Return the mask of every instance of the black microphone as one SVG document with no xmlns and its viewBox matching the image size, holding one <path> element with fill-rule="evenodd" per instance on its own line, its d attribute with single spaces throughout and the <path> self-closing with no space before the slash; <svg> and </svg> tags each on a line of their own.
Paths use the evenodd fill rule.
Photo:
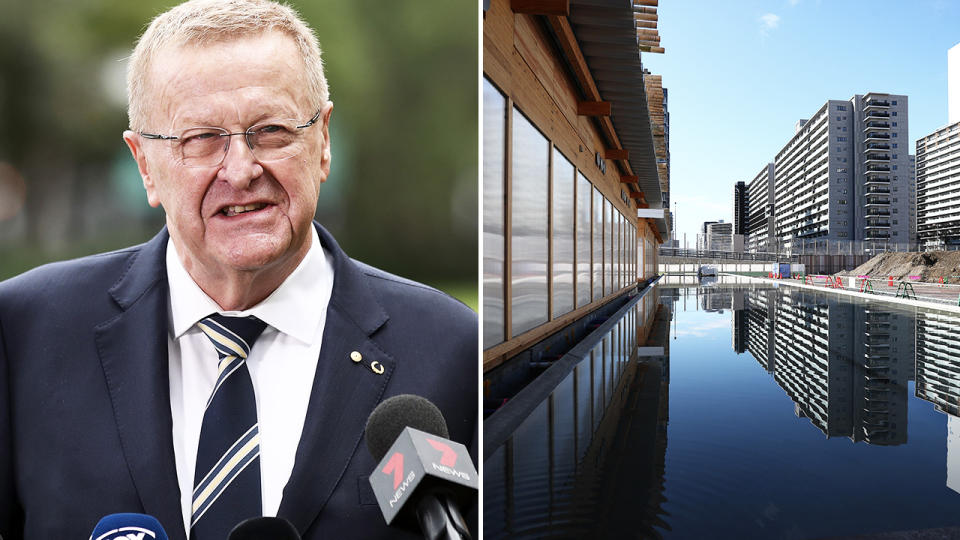
<svg viewBox="0 0 960 540">
<path fill-rule="evenodd" d="M 119 513 L 107 515 L 98 522 L 90 536 L 90 540 L 168 540 L 167 534 L 157 519 L 149 515 L 134 513 Z"/>
<path fill-rule="evenodd" d="M 301 537 L 297 530 L 290 522 L 285 519 L 277 517 L 257 517 L 245 520 L 232 529 L 227 540 L 301 540 Z"/>
<path fill-rule="evenodd" d="M 458 508 L 472 504 L 476 500 L 478 487 L 477 472 L 465 446 L 450 440 L 445 420 L 439 409 L 426 398 L 408 394 L 391 397 L 379 404 L 368 418 L 365 437 L 369 451 L 379 463 L 370 477 L 370 483 L 387 524 L 420 531 L 430 540 L 471 539 L 468 527 Z"/>
</svg>

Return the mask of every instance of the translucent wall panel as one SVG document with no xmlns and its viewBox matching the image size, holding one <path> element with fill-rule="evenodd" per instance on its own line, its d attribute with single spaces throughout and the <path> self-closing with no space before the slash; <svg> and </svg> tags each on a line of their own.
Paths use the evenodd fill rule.
<svg viewBox="0 0 960 540">
<path fill-rule="evenodd" d="M 504 179 L 506 99 L 488 80 L 484 79 L 483 84 L 483 314 L 483 347 L 488 348 L 505 340 L 504 297 L 504 251 Z"/>
<path fill-rule="evenodd" d="M 576 293 L 577 297 L 576 302 L 577 307 L 589 304 L 591 300 L 591 283 L 590 278 L 591 266 L 591 202 L 592 184 L 578 171 L 577 176 L 576 207 L 576 280 L 577 286 Z"/>
<path fill-rule="evenodd" d="M 613 290 L 612 274 L 613 262 L 613 248 L 612 205 L 605 197 L 604 200 L 604 256 L 604 296 L 611 294 Z"/>
<path fill-rule="evenodd" d="M 549 144 L 547 140 L 517 109 L 513 110 L 511 205 L 511 258 L 511 301 L 512 335 L 516 336 L 547 321 L 548 205 L 547 199 Z"/>
<path fill-rule="evenodd" d="M 603 294 L 603 221 L 602 217 L 603 213 L 603 195 L 595 188 L 593 188 L 593 257 L 592 261 L 593 273 L 593 297 L 594 301 L 599 300 Z"/>
<path fill-rule="evenodd" d="M 575 170 L 573 166 L 558 150 L 554 149 L 553 160 L 553 206 L 552 210 L 553 274 L 553 316 L 560 316 L 572 310 L 574 305 L 574 202 Z"/>
</svg>

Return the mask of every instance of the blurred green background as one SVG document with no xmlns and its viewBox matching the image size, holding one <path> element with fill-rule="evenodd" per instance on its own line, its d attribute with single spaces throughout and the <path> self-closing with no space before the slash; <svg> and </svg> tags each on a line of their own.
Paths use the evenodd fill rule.
<svg viewBox="0 0 960 540">
<path fill-rule="evenodd" d="M 477 308 L 478 78 L 478 5 L 472 0 L 426 0 L 410 1 L 291 1 L 319 36 L 335 108 L 331 125 L 332 173 L 322 189 L 316 215 L 350 256 L 399 275 L 434 285 Z M 178 1 L 84 0 L 0 0 L 0 219 L 0 280 L 46 262 L 114 249 L 147 240 L 164 224 L 163 212 L 149 207 L 134 163 L 120 136 L 126 127 L 125 60 L 138 36 L 154 16 Z"/>
</svg>

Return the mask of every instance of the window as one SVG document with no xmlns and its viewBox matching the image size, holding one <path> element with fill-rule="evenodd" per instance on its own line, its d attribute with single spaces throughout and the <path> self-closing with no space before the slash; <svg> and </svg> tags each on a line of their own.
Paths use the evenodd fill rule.
<svg viewBox="0 0 960 540">
<path fill-rule="evenodd" d="M 898 209 L 897 208 L 893 208 L 892 211 L 892 213 L 896 214 L 898 213 Z"/>
<path fill-rule="evenodd" d="M 552 188 L 553 204 L 551 209 L 552 221 L 552 256 L 553 316 L 557 317 L 573 310 L 574 304 L 573 278 L 574 268 L 574 204 L 575 170 L 572 164 L 554 147 Z"/>
<path fill-rule="evenodd" d="M 895 225 L 898 224 L 898 220 L 897 219 L 893 219 L 892 223 Z"/>
<path fill-rule="evenodd" d="M 842 192 L 842 194 L 846 195 L 847 193 L 847 189 L 843 189 Z"/>
<path fill-rule="evenodd" d="M 898 133 L 896 132 L 892 132 L 892 136 L 893 138 L 897 138 L 898 137 Z"/>
<path fill-rule="evenodd" d="M 837 142 L 846 142 L 847 140 L 847 138 L 845 137 L 837 137 Z"/>
<path fill-rule="evenodd" d="M 843 132 L 846 132 L 847 131 L 847 127 L 844 126 L 842 129 Z"/>
<path fill-rule="evenodd" d="M 893 165 L 892 168 L 892 170 L 897 170 L 898 165 L 897 167 L 897 165 Z"/>
<path fill-rule="evenodd" d="M 836 172 L 839 173 L 846 173 L 847 171 L 847 169 L 845 168 L 837 168 Z"/>
<path fill-rule="evenodd" d="M 892 159 L 898 159 L 897 154 L 893 154 L 892 157 Z"/>
<path fill-rule="evenodd" d="M 591 221 L 592 185 L 582 173 L 577 172 L 576 209 L 576 303 L 577 307 L 589 304 L 592 297 L 590 274 L 591 256 Z"/>
<path fill-rule="evenodd" d="M 505 340 L 504 283 L 505 267 L 504 207 L 506 99 L 485 77 L 483 83 L 483 289 L 483 347 L 488 348 Z"/>
<path fill-rule="evenodd" d="M 840 199 L 839 202 L 840 205 L 846 205 L 847 203 L 846 199 Z"/>
<path fill-rule="evenodd" d="M 899 202 L 898 201 L 898 200 L 895 196 L 893 199 L 894 204 L 895 203 Z"/>
<path fill-rule="evenodd" d="M 846 107 L 842 105 L 838 105 L 837 108 L 838 111 L 845 111 L 846 109 Z"/>
<path fill-rule="evenodd" d="M 602 277 L 603 261 L 603 215 L 602 211 L 604 200 L 603 196 L 595 186 L 592 191 L 593 195 L 593 255 L 592 259 L 593 275 L 593 296 L 594 300 L 601 299 L 603 292 L 603 281 Z"/>
<path fill-rule="evenodd" d="M 841 116 L 837 115 L 839 116 L 836 116 L 836 120 L 839 121 L 841 120 Z"/>
<path fill-rule="evenodd" d="M 892 116 L 897 116 L 897 111 L 893 111 L 892 114 Z"/>
<path fill-rule="evenodd" d="M 892 146 L 893 149 L 897 149 L 898 146 L 897 143 L 893 143 Z"/>
<path fill-rule="evenodd" d="M 897 122 L 892 122 L 892 127 L 897 127 Z"/>
<path fill-rule="evenodd" d="M 893 100 L 892 103 L 893 106 L 896 106 L 897 105 L 897 101 L 895 100 Z"/>
<path fill-rule="evenodd" d="M 548 232 L 547 224 L 549 199 L 545 196 L 548 184 L 548 165 L 550 154 L 550 143 L 516 107 L 513 112 L 512 187 L 511 239 L 512 243 L 511 282 L 512 335 L 516 336 L 541 324 L 548 320 L 547 301 Z"/>
</svg>

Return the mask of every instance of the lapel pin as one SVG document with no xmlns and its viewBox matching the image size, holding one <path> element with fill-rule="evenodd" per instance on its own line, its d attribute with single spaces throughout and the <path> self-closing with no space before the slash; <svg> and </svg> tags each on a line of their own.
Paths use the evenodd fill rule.
<svg viewBox="0 0 960 540">
<path fill-rule="evenodd" d="M 355 363 L 359 363 L 362 359 L 362 354 L 357 351 L 352 351 L 350 355 L 351 360 Z"/>
<path fill-rule="evenodd" d="M 371 362 L 370 367 L 373 372 L 377 374 L 381 374 L 384 372 L 384 368 L 379 362 L 375 361 Z"/>
</svg>

